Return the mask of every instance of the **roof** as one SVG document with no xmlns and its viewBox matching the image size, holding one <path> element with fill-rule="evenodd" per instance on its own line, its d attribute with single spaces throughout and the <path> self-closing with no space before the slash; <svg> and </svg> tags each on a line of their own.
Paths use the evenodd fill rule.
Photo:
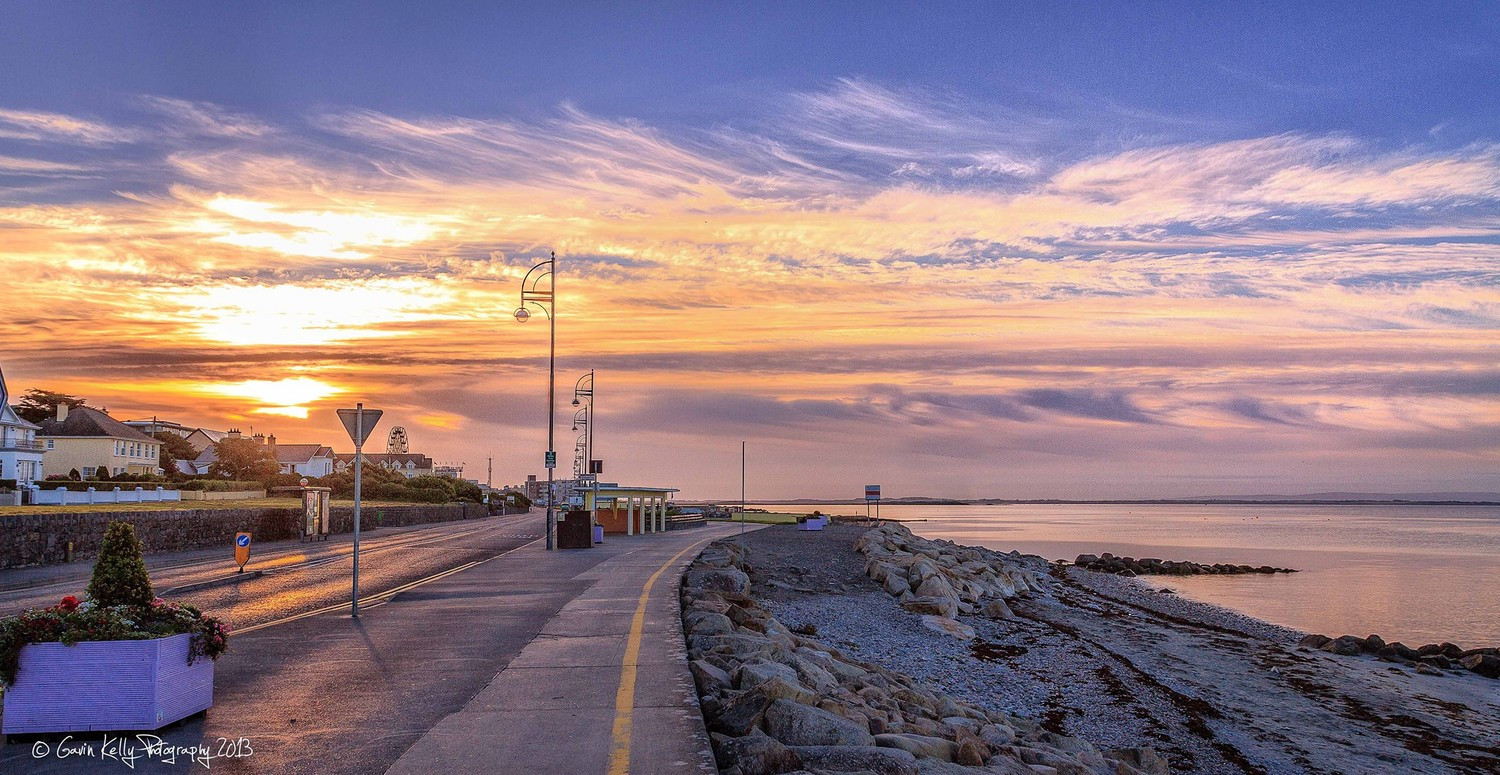
<svg viewBox="0 0 1500 775">
<path fill-rule="evenodd" d="M 135 441 L 160 443 L 155 439 L 114 419 L 104 412 L 87 406 L 78 406 L 70 409 L 65 420 L 48 419 L 41 422 L 37 435 L 45 437 L 76 437 L 80 438 L 103 437 Z"/>
<path fill-rule="evenodd" d="M 23 428 L 36 429 L 38 426 L 18 416 L 8 402 L 8 390 L 5 384 L 3 371 L 0 371 L 0 423 L 13 426 L 18 426 Z"/>
<path fill-rule="evenodd" d="M 404 464 L 412 461 L 418 468 L 434 468 L 433 460 L 428 456 L 418 453 L 363 453 L 367 464 L 380 465 L 387 462 Z M 354 453 L 337 453 L 334 458 L 339 462 L 352 463 L 355 457 Z"/>
<path fill-rule="evenodd" d="M 333 458 L 333 453 L 330 447 L 314 443 L 301 444 L 303 443 L 283 444 L 278 442 L 273 449 L 275 457 L 278 463 L 305 463 L 316 457 Z"/>
</svg>

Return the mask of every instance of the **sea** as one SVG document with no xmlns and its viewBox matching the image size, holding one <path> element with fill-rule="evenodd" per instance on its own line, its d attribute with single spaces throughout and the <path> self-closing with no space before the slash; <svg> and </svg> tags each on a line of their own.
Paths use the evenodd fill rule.
<svg viewBox="0 0 1500 775">
<path fill-rule="evenodd" d="M 1087 552 L 1205 563 L 1227 563 L 1296 568 L 1293 574 L 1177 577 L 1147 576 L 1142 580 L 1188 598 L 1227 607 L 1266 621 L 1326 636 L 1374 634 L 1412 646 L 1449 641 L 1469 648 L 1500 645 L 1500 506 L 1414 505 L 1155 504 L 937 505 L 881 505 L 880 517 L 902 520 L 919 536 L 1067 560 Z M 864 514 L 865 506 L 752 504 L 752 508 L 799 513 Z"/>
</svg>

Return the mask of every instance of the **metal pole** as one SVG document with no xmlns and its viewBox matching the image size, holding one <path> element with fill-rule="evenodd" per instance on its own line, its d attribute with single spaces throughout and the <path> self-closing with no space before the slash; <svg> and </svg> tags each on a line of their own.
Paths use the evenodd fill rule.
<svg viewBox="0 0 1500 775">
<path fill-rule="evenodd" d="M 358 582 L 359 562 L 359 545 L 361 513 L 362 463 L 362 443 L 356 443 L 353 519 L 354 523 L 353 536 L 353 564 L 351 613 L 354 618 L 358 618 L 359 588 Z M 363 402 L 356 405 L 356 437 L 362 440 L 364 436 L 363 421 Z"/>
<path fill-rule="evenodd" d="M 555 405 L 554 394 L 555 372 L 555 326 L 557 314 L 555 288 L 556 275 L 558 270 L 555 261 L 555 252 L 551 252 L 552 265 L 549 277 L 549 286 L 551 294 L 549 321 L 548 443 L 548 453 L 555 456 L 554 439 L 554 419 Z M 554 505 L 555 500 L 554 479 L 554 467 L 548 467 L 548 495 L 546 517 L 546 550 L 554 550 L 554 528 L 555 524 Z"/>
<path fill-rule="evenodd" d="M 742 546 L 743 536 L 745 529 L 746 489 L 745 487 L 746 471 L 745 461 L 746 459 L 746 442 L 742 440 L 742 479 L 740 531 L 740 540 Z"/>
</svg>

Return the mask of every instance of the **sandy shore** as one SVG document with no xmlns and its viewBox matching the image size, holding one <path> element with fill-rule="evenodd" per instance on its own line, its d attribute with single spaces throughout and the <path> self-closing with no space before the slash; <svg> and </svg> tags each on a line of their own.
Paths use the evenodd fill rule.
<svg viewBox="0 0 1500 775">
<path fill-rule="evenodd" d="M 1297 647 L 1302 634 L 1217 607 L 1164 594 L 1137 580 L 1053 565 L 1040 557 L 1017 555 L 1010 560 L 1048 579 L 1048 593 L 1011 599 L 1015 620 L 960 616 L 978 635 L 971 641 L 932 631 L 865 575 L 865 558 L 852 547 L 864 528 L 834 525 L 820 533 L 774 527 L 747 535 L 753 596 L 788 626 L 815 626 L 818 638 L 858 658 L 911 676 L 979 707 L 1035 719 L 1048 729 L 1110 747 L 1150 746 L 1168 758 L 1174 771 L 1200 773 L 1500 773 L 1500 683 L 1471 674 L 1424 675 L 1371 658 L 1341 657 Z"/>
</svg>

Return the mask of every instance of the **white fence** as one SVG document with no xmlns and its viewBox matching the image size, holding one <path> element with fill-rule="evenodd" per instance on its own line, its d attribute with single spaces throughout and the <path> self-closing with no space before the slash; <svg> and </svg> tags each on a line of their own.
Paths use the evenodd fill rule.
<svg viewBox="0 0 1500 775">
<path fill-rule="evenodd" d="M 39 505 L 70 505 L 180 501 L 182 493 L 178 490 L 166 490 L 158 486 L 152 490 L 139 487 L 127 490 L 118 487 L 108 490 L 101 490 L 91 487 L 84 491 L 71 491 L 61 487 L 52 490 L 38 489 L 31 491 L 32 503 Z"/>
</svg>

